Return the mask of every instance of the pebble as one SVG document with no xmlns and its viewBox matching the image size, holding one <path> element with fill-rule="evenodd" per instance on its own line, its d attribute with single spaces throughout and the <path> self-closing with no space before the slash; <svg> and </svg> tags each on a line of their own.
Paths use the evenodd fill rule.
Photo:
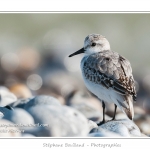
<svg viewBox="0 0 150 150">
<path fill-rule="evenodd" d="M 12 111 L 10 111 L 3 116 L 3 119 L 9 120 L 10 121 L 17 125 L 19 129 L 27 130 L 26 131 L 26 133 L 29 129 L 30 131 L 34 125 L 34 120 L 32 116 L 26 111 L 24 109 L 18 108 L 16 108 Z"/>
<path fill-rule="evenodd" d="M 117 133 L 104 129 L 100 127 L 98 127 L 98 130 L 96 127 L 95 132 L 90 133 L 88 136 L 91 137 L 121 137 L 121 135 Z"/>
<path fill-rule="evenodd" d="M 145 110 L 147 114 L 150 114 L 150 101 L 149 97 L 145 99 L 143 103 L 144 110 Z"/>
<path fill-rule="evenodd" d="M 97 128 L 98 128 L 98 125 L 94 122 L 92 120 L 88 120 L 89 128 L 89 133 L 92 129 Z"/>
<path fill-rule="evenodd" d="M 80 103 L 82 104 L 76 104 L 71 106 L 76 109 L 81 112 L 81 113 L 85 115 L 86 118 L 93 121 L 97 123 L 99 123 L 103 118 L 102 112 L 99 111 L 95 109 L 91 106 L 90 105 L 85 103 Z M 109 120 L 111 118 L 109 116 L 105 115 L 106 120 Z"/>
<path fill-rule="evenodd" d="M 100 100 L 97 100 L 99 99 L 92 96 L 87 92 L 83 91 L 75 91 L 77 92 L 73 92 L 67 99 L 67 105 L 70 106 L 82 104 L 86 104 L 90 106 L 94 109 L 101 112 L 102 110 L 102 106 Z"/>
<path fill-rule="evenodd" d="M 10 105 L 10 106 L 20 108 L 24 108 L 25 106 L 32 98 L 29 98 L 25 99 L 20 99 L 15 102 L 11 104 Z"/>
<path fill-rule="evenodd" d="M 86 92 L 82 91 L 77 91 L 73 93 L 67 98 L 67 105 L 76 109 L 85 115 L 86 118 L 90 120 L 95 121 L 97 123 L 98 123 L 103 119 L 102 110 L 101 102 L 96 98 L 91 96 L 91 95 Z M 106 119 L 110 119 L 111 118 L 106 115 Z"/>
<path fill-rule="evenodd" d="M 136 115 L 136 117 L 134 119 L 135 123 L 137 124 L 141 131 L 143 133 L 147 135 L 149 135 L 150 133 L 150 116 L 149 115 L 145 115 L 139 114 L 140 115 Z"/>
<path fill-rule="evenodd" d="M 6 88 L 7 87 L 0 86 L 0 107 L 3 107 L 12 103 L 16 101 L 17 101 L 17 97 Z"/>
<path fill-rule="evenodd" d="M 43 104 L 41 105 L 53 105 L 60 106 L 61 105 L 59 101 L 55 98 L 51 96 L 43 95 L 39 95 L 41 96 L 37 96 L 31 99 L 30 98 L 30 102 L 29 100 L 25 105 L 24 108 L 27 109 L 33 106 L 39 105 Z"/>
<path fill-rule="evenodd" d="M 23 135 L 22 133 L 22 137 L 36 137 L 33 135 L 28 133 L 24 133 Z"/>
<path fill-rule="evenodd" d="M 17 84 L 13 84 L 10 88 L 9 86 L 10 93 L 11 92 L 19 99 L 24 99 L 32 97 L 32 94 L 28 87 L 24 84 L 19 83 L 15 83 Z"/>
<path fill-rule="evenodd" d="M 35 123 L 38 123 L 44 125 L 41 129 L 40 135 L 37 136 L 47 136 L 58 137 L 83 136 L 87 136 L 87 135 L 89 131 L 89 125 L 87 120 L 83 114 L 76 110 L 67 106 L 53 105 L 35 105 L 37 106 L 30 107 L 28 110 L 29 113 L 33 116 Z M 35 133 L 31 133 L 34 134 L 35 136 Z"/>
<path fill-rule="evenodd" d="M 0 107 L 0 119 L 3 118 L 4 114 L 5 116 L 6 114 L 11 112 L 12 110 L 9 109 L 4 107 Z"/>
<path fill-rule="evenodd" d="M 127 115 L 125 113 L 121 112 L 117 114 L 116 113 L 116 118 L 115 116 L 116 120 L 123 119 L 128 119 Z"/>
<path fill-rule="evenodd" d="M 138 127 L 134 122 L 128 119 L 119 119 L 121 120 L 114 121 L 110 121 L 106 123 L 101 125 L 100 127 L 102 128 L 118 134 L 125 137 L 140 137 L 141 135 L 140 129 Z"/>
<path fill-rule="evenodd" d="M 3 119 L 1 119 L 0 122 L 0 128 L 1 132 L 0 133 L 0 137 L 20 137 L 21 135 L 21 130 L 18 130 L 20 129 L 14 126 L 16 125 L 11 122 L 7 120 Z M 7 125 L 7 129 L 6 127 Z"/>
</svg>

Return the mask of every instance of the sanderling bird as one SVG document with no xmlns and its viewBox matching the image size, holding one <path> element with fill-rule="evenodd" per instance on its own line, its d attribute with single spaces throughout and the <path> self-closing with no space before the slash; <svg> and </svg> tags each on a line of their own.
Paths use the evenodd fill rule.
<svg viewBox="0 0 150 150">
<path fill-rule="evenodd" d="M 102 122 L 98 123 L 98 125 L 105 123 L 105 102 L 112 103 L 114 103 L 115 107 L 114 114 L 112 120 L 115 120 L 115 117 L 117 106 L 127 115 L 129 119 L 133 120 L 134 112 L 133 105 L 133 101 L 137 101 L 136 100 L 135 82 L 132 73 L 132 69 L 129 61 L 125 58 L 116 52 L 115 52 L 110 49 L 110 45 L 107 39 L 103 36 L 99 34 L 90 34 L 85 38 L 84 43 L 84 47 L 69 56 L 70 57 L 81 53 L 85 53 L 85 54 L 81 61 L 81 66 L 82 74 L 85 84 L 89 91 L 90 91 L 95 95 L 102 101 L 103 113 L 103 118 Z"/>
</svg>

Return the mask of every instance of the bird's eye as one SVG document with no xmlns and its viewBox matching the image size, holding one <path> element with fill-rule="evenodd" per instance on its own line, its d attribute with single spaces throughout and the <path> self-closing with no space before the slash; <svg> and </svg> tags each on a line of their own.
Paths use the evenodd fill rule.
<svg viewBox="0 0 150 150">
<path fill-rule="evenodd" d="M 92 45 L 93 47 L 96 46 L 96 43 L 92 43 L 91 47 Z"/>
</svg>

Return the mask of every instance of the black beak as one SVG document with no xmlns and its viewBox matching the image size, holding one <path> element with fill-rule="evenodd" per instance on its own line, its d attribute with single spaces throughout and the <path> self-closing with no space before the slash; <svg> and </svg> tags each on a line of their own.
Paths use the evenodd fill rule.
<svg viewBox="0 0 150 150">
<path fill-rule="evenodd" d="M 81 48 L 81 49 L 70 55 L 68 56 L 71 57 L 78 54 L 83 53 L 85 52 L 84 48 Z"/>
</svg>

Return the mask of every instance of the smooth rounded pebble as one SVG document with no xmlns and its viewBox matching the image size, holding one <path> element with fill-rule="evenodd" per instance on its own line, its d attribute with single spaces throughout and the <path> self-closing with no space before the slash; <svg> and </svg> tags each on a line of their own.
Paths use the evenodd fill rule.
<svg viewBox="0 0 150 150">
<path fill-rule="evenodd" d="M 78 111 L 74 109 L 67 106 L 51 105 L 37 105 L 33 107 L 31 107 L 28 109 L 29 113 L 33 116 L 35 123 L 42 125 L 46 130 L 46 132 L 40 132 L 40 136 L 50 136 L 54 137 L 71 136 L 87 136 L 87 135 L 89 131 L 89 127 L 88 122 L 84 115 L 82 114 Z M 37 132 L 35 135 L 35 136 L 39 136 Z M 42 129 L 41 129 L 41 130 L 45 131 Z"/>
<path fill-rule="evenodd" d="M 94 128 L 98 128 L 98 125 L 94 122 L 92 120 L 88 120 L 89 127 L 89 131 L 90 131 Z"/>
<path fill-rule="evenodd" d="M 88 136 L 93 137 L 121 137 L 121 135 L 114 132 L 112 132 L 108 130 L 104 129 L 100 127 L 98 129 L 96 128 L 95 132 L 90 133 Z"/>
<path fill-rule="evenodd" d="M 91 106 L 94 110 L 101 111 L 102 111 L 102 105 L 100 101 L 101 100 L 96 99 L 98 98 L 93 97 L 86 92 L 81 90 L 79 91 L 73 92 L 67 99 L 67 105 L 71 106 L 75 105 L 86 104 L 89 106 Z"/>
<path fill-rule="evenodd" d="M 0 128 L 1 132 L 0 133 L 0 137 L 20 137 L 21 136 L 21 132 L 23 132 L 18 128 L 14 126 L 16 125 L 11 122 L 7 120 L 3 119 L 1 119 L 0 122 Z"/>
<path fill-rule="evenodd" d="M 8 113 L 12 112 L 13 111 L 9 109 L 4 107 L 0 107 L 0 119 L 5 115 Z"/>
<path fill-rule="evenodd" d="M 5 87 L 0 87 L 0 107 L 3 107 L 12 103 L 16 101 L 17 101 L 17 97 L 12 93 Z"/>
<path fill-rule="evenodd" d="M 150 133 L 150 116 L 145 114 L 146 115 L 141 115 L 139 114 L 135 116 L 134 119 L 135 123 L 137 124 L 141 131 L 143 133 L 147 135 L 149 135 Z"/>
<path fill-rule="evenodd" d="M 4 86 L 0 86 L 0 90 L 1 92 L 4 91 L 9 92 L 9 89 Z"/>
<path fill-rule="evenodd" d="M 60 106 L 61 105 L 59 101 L 55 98 L 51 96 L 43 95 L 39 95 L 41 96 L 37 96 L 33 98 L 27 103 L 26 104 L 24 107 L 26 109 L 30 108 L 30 107 L 43 104 L 46 105 L 53 105 Z"/>
<path fill-rule="evenodd" d="M 34 120 L 32 116 L 26 111 L 24 109 L 18 108 L 16 108 L 12 111 L 10 111 L 3 116 L 3 120 L 4 119 L 8 120 L 12 122 L 18 126 L 18 128 L 26 130 L 31 130 L 31 128 L 32 128 L 34 124 Z"/>
<path fill-rule="evenodd" d="M 99 123 L 102 119 L 103 117 L 101 112 L 95 109 L 88 104 L 84 103 L 80 103 L 82 104 L 77 104 L 70 106 L 76 109 L 82 113 L 83 114 L 84 114 L 87 119 L 94 121 L 97 123 Z M 106 115 L 105 116 L 105 117 L 108 121 L 110 118 L 110 117 Z"/>
<path fill-rule="evenodd" d="M 22 137 L 36 137 L 34 135 L 27 133 L 23 134 L 22 133 Z"/>
<path fill-rule="evenodd" d="M 84 91 L 80 90 L 82 91 L 76 91 L 72 92 L 72 94 L 66 98 L 67 104 L 67 105 L 72 107 L 76 109 L 85 115 L 87 119 L 94 121 L 97 123 L 99 123 L 102 119 L 103 118 L 102 113 L 102 106 L 101 102 L 97 98 L 93 97 L 88 93 Z M 110 119 L 109 118 L 106 114 L 106 119 Z"/>
<path fill-rule="evenodd" d="M 132 121 L 128 119 L 121 119 L 123 120 L 110 121 L 106 123 L 101 125 L 100 127 L 102 128 L 118 134 L 122 136 L 127 137 L 137 136 L 137 137 L 141 136 L 141 133 L 139 129 L 136 124 Z"/>
<path fill-rule="evenodd" d="M 20 99 L 15 102 L 11 104 L 10 105 L 10 106 L 20 108 L 24 108 L 24 106 L 33 98 L 29 98 L 25 99 Z"/>
<path fill-rule="evenodd" d="M 23 99 L 32 97 L 32 94 L 30 90 L 25 84 L 17 83 L 15 84 L 13 84 L 13 85 L 9 87 L 10 92 L 11 92 L 16 95 L 17 98 L 19 99 Z"/>
</svg>

